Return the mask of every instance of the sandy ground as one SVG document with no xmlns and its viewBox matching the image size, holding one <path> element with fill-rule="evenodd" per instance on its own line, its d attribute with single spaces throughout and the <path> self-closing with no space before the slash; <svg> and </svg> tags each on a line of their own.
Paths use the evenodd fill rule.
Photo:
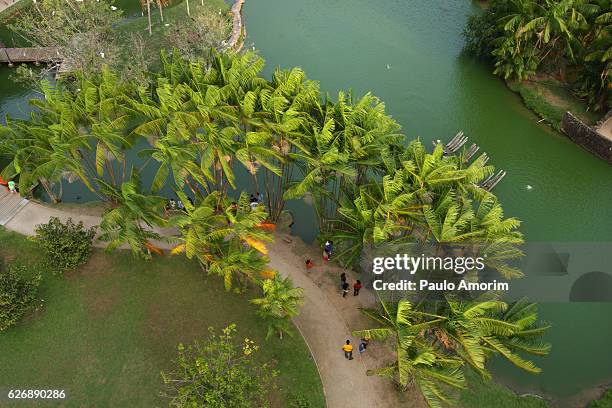
<svg viewBox="0 0 612 408">
<path fill-rule="evenodd" d="M 382 366 L 392 353 L 384 344 L 371 342 L 363 356 L 357 350 L 360 339 L 352 336 L 350 331 L 372 327 L 372 322 L 361 314 L 357 308 L 374 306 L 377 301 L 373 292 L 363 288 L 358 296 L 353 296 L 352 285 L 358 277 L 351 271 L 346 271 L 322 260 L 320 249 L 305 244 L 294 236 L 291 243 L 284 242 L 285 235 L 279 234 L 269 248 L 270 266 L 285 276 L 289 276 L 295 285 L 304 289 L 305 301 L 300 315 L 293 320 L 308 345 L 319 370 L 329 408 L 342 408 L 350 406 L 354 408 L 424 407 L 424 402 L 414 393 L 398 393 L 390 381 L 374 376 L 366 376 L 366 370 Z M 80 211 L 65 207 L 51 207 L 30 201 L 5 227 L 25 235 L 32 235 L 37 224 L 46 223 L 52 217 L 57 217 L 64 221 L 71 217 L 75 222 L 81 221 L 88 227 L 98 225 L 101 218 L 88 211 Z M 347 272 L 348 280 L 351 285 L 351 292 L 343 299 L 340 289 L 340 276 L 341 272 Z M 347 339 L 351 340 L 355 348 L 353 360 L 346 360 L 341 348 Z M 305 260 L 311 258 L 316 266 L 309 270 L 305 269 Z M 158 230 L 161 235 L 174 235 L 174 230 Z M 173 244 L 157 243 L 161 248 L 169 248 Z M 97 242 L 96 246 L 104 246 L 103 242 Z"/>
</svg>

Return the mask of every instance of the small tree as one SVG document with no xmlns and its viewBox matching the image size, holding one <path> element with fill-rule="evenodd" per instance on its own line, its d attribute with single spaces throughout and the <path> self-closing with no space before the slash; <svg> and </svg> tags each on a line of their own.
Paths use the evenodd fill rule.
<svg viewBox="0 0 612 408">
<path fill-rule="evenodd" d="M 213 408 L 256 408 L 269 406 L 267 394 L 274 385 L 274 378 L 278 375 L 268 363 L 258 364 L 253 358 L 259 347 L 246 337 L 242 343 L 235 342 L 236 324 L 224 328 L 221 335 L 216 335 L 213 329 L 209 328 L 210 335 L 206 341 L 202 342 L 197 341 L 186 347 L 180 343 L 178 347 L 179 354 L 174 372 L 161 373 L 166 389 L 162 392 L 163 396 L 170 398 L 170 406 L 196 408 L 200 407 Z"/>
<path fill-rule="evenodd" d="M 32 309 L 36 298 L 41 277 L 39 275 L 29 280 L 25 278 L 27 271 L 25 267 L 21 266 L 10 265 L 6 270 L 0 270 L 0 332 L 15 324 L 24 316 L 26 312 Z"/>
<path fill-rule="evenodd" d="M 61 274 L 87 262 L 91 253 L 93 240 L 96 232 L 95 226 L 86 230 L 82 222 L 75 224 L 70 217 L 65 224 L 61 222 L 59 218 L 52 217 L 48 223 L 42 224 L 36 226 L 36 235 L 34 239 L 40 246 L 44 253 L 46 265 L 56 273 Z"/>
<path fill-rule="evenodd" d="M 299 314 L 299 307 L 303 302 L 303 289 L 293 287 L 292 281 L 288 278 L 281 278 L 277 273 L 273 279 L 264 280 L 262 285 L 264 297 L 250 300 L 250 302 L 259 306 L 258 315 L 268 321 L 268 330 L 266 340 L 276 331 L 282 340 L 283 332 L 292 335 L 290 319 Z"/>
<path fill-rule="evenodd" d="M 221 14 L 212 7 L 204 6 L 198 13 L 191 18 L 173 26 L 170 30 L 165 30 L 165 45 L 170 49 L 178 49 L 183 57 L 189 60 L 195 60 L 208 56 L 211 49 L 222 49 L 231 32 L 231 21 L 227 14 L 221 13 Z"/>
<path fill-rule="evenodd" d="M 19 16 L 9 27 L 20 37 L 25 38 L 32 47 L 53 47 L 57 49 L 57 58 L 69 61 L 71 69 L 97 73 L 104 64 L 113 65 L 119 61 L 117 38 L 112 28 L 122 19 L 121 10 L 114 8 L 114 2 L 105 0 L 91 1 L 61 0 L 41 0 L 22 10 Z"/>
</svg>

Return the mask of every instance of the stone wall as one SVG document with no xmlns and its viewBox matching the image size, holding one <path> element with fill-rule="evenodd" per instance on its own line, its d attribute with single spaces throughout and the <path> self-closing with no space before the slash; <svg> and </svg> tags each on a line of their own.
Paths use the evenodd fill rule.
<svg viewBox="0 0 612 408">
<path fill-rule="evenodd" d="M 599 157 L 611 164 L 612 164 L 612 140 L 606 138 L 600 134 L 594 129 L 585 124 L 569 112 L 566 112 L 562 118 L 561 127 L 562 131 L 574 142 Z"/>
<path fill-rule="evenodd" d="M 243 45 L 245 32 L 242 17 L 242 10 L 245 0 L 236 0 L 234 4 L 231 9 L 233 15 L 232 30 L 230 38 L 228 41 L 228 46 L 236 51 L 240 51 Z"/>
</svg>

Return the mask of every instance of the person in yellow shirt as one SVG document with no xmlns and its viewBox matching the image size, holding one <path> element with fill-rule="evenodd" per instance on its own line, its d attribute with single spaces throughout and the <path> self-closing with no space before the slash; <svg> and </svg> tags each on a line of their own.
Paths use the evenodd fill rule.
<svg viewBox="0 0 612 408">
<path fill-rule="evenodd" d="M 346 344 L 344 346 L 343 344 L 342 350 L 344 351 L 345 357 L 346 359 L 351 360 L 353 359 L 352 353 L 353 349 L 353 346 L 350 344 L 350 340 L 346 340 Z"/>
</svg>

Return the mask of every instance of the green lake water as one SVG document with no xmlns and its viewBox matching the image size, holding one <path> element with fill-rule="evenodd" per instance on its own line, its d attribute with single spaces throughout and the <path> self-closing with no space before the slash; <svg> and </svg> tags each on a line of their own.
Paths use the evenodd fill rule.
<svg viewBox="0 0 612 408">
<path fill-rule="evenodd" d="M 461 130 L 491 156 L 491 163 L 509 173 L 495 189 L 508 215 L 520 217 L 528 241 L 600 242 L 612 240 L 612 167 L 575 145 L 565 137 L 536 122 L 538 118 L 523 106 L 519 97 L 508 90 L 503 82 L 491 74 L 491 68 L 461 53 L 462 41 L 460 34 L 468 16 L 479 11 L 469 0 L 421 0 L 417 1 L 383 0 L 311 0 L 307 2 L 295 0 L 247 0 L 244 12 L 248 35 L 247 46 L 255 45 L 267 62 L 266 75 L 276 67 L 302 66 L 310 78 L 320 81 L 322 90 L 332 93 L 350 88 L 358 95 L 370 90 L 386 102 L 388 112 L 402 125 L 404 133 L 411 138 L 419 137 L 429 145 L 433 139 L 447 140 Z M 544 369 L 539 376 L 527 375 L 503 364 L 495 364 L 496 376 L 519 390 L 548 394 L 562 401 L 586 389 L 612 381 L 612 304 L 592 303 L 541 303 L 541 317 L 553 325 L 547 337 L 553 344 L 552 354 L 536 362 Z M 26 99 L 34 94 L 9 82 L 9 68 L 0 67 L 0 114 L 23 115 L 27 110 Z M 295 216 L 295 231 L 308 242 L 316 235 L 313 210 L 302 202 L 291 202 L 288 206 Z M 88 201 L 96 198 L 75 183 L 64 187 L 66 201 Z M 0 41 L 10 41 L 10 35 L 0 27 Z M 129 16 L 137 13 L 130 3 Z"/>
<path fill-rule="evenodd" d="M 503 82 L 492 75 L 490 67 L 461 53 L 463 41 L 460 35 L 468 16 L 479 11 L 472 2 L 455 0 L 323 0 L 297 1 L 254 0 L 245 2 L 245 19 L 248 35 L 247 45 L 254 45 L 267 60 L 267 75 L 277 66 L 286 67 L 301 66 L 310 78 L 319 80 L 322 89 L 333 94 L 339 90 L 352 88 L 356 95 L 371 91 L 385 101 L 388 112 L 402 125 L 404 133 L 411 138 L 419 137 L 429 145 L 433 139 L 447 140 L 461 130 L 491 156 L 491 162 L 509 174 L 495 189 L 504 205 L 507 214 L 521 218 L 527 241 L 560 241 L 585 242 L 612 241 L 612 167 L 575 145 L 565 137 L 538 123 L 538 118 L 523 106 L 519 97 L 508 90 Z M 538 361 L 544 372 L 537 376 L 525 374 L 503 364 L 496 366 L 496 375 L 517 389 L 552 395 L 563 400 L 583 390 L 612 380 L 612 304 L 590 303 L 543 303 L 540 307 L 542 318 L 554 325 L 547 337 L 554 345 L 551 355 Z M 312 227 L 307 217 L 297 217 L 296 226 L 301 231 Z"/>
</svg>

